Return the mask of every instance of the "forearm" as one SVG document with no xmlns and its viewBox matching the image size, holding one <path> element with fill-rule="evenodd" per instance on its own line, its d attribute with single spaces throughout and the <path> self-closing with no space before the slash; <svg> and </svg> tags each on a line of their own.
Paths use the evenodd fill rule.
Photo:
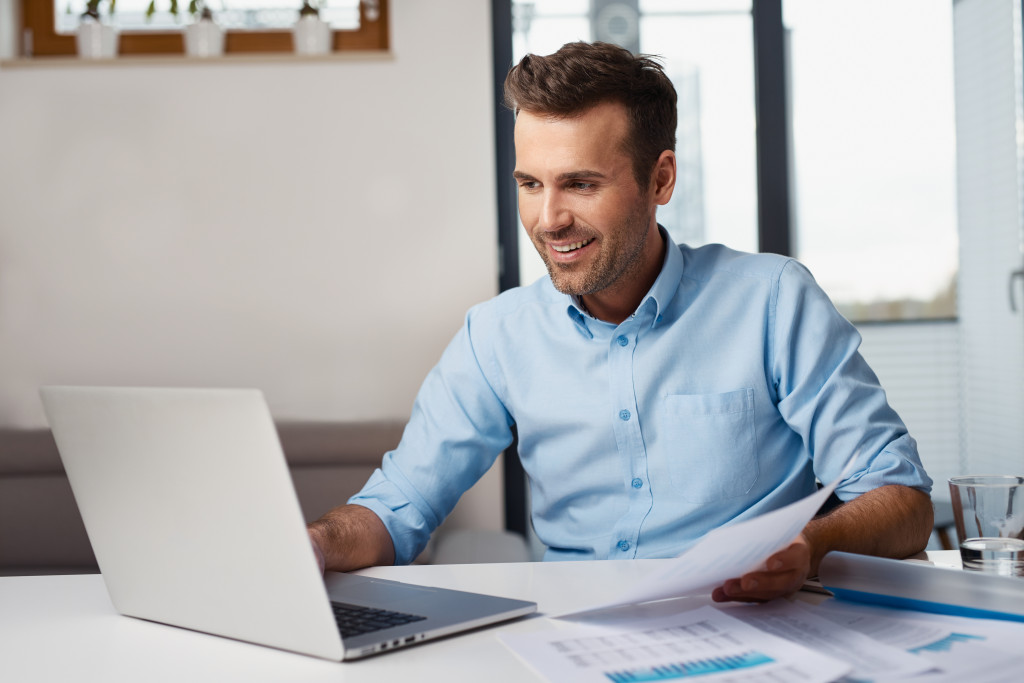
<svg viewBox="0 0 1024 683">
<path fill-rule="evenodd" d="M 395 560 L 394 546 L 390 535 L 380 518 L 369 509 L 358 505 L 344 505 L 335 508 L 308 526 L 310 537 L 323 555 L 324 569 L 334 571 L 348 571 L 375 565 L 393 565 Z"/>
<path fill-rule="evenodd" d="M 917 489 L 896 485 L 887 485 L 867 492 L 833 510 L 828 514 L 813 520 L 804 528 L 803 535 L 810 547 L 810 575 L 816 575 L 819 563 L 826 553 L 834 550 L 895 558 L 905 558 L 923 550 L 927 544 L 933 525 L 933 512 L 930 497 Z"/>
</svg>

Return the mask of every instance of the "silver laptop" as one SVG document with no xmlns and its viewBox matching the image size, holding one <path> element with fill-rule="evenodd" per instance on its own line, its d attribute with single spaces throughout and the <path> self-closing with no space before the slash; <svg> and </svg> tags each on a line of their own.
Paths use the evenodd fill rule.
<svg viewBox="0 0 1024 683">
<path fill-rule="evenodd" d="M 261 392 L 255 390 L 43 387 L 43 403 L 103 577 L 116 610 L 125 615 L 334 660 L 352 659 L 532 613 L 536 603 L 329 572 L 325 580 L 319 572 L 274 424 Z"/>
</svg>

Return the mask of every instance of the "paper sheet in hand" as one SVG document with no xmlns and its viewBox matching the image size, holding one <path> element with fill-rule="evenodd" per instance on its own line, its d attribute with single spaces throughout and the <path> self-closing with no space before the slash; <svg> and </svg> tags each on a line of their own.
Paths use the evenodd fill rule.
<svg viewBox="0 0 1024 683">
<path fill-rule="evenodd" d="M 729 579 L 760 569 L 771 555 L 787 546 L 795 539 L 848 472 L 857 456 L 853 455 L 836 480 L 804 499 L 752 519 L 714 529 L 683 553 L 672 559 L 664 571 L 652 577 L 643 586 L 627 591 L 611 602 L 601 603 L 573 613 L 577 614 L 624 605 L 686 596 L 707 592 Z"/>
</svg>

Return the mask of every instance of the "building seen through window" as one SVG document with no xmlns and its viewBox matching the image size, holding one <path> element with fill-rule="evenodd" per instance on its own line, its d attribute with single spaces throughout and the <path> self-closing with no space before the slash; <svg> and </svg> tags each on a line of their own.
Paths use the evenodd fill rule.
<svg viewBox="0 0 1024 683">
<path fill-rule="evenodd" d="M 958 259 L 952 3 L 929 0 L 858 0 L 784 0 L 784 22 L 789 36 L 795 255 L 808 266 L 845 315 L 854 321 L 955 318 Z"/>
</svg>

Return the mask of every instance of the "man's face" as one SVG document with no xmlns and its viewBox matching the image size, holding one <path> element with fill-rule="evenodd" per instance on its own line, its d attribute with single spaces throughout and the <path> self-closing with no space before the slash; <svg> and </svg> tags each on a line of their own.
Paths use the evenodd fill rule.
<svg viewBox="0 0 1024 683">
<path fill-rule="evenodd" d="M 578 117 L 554 118 L 521 111 L 515 125 L 516 171 L 520 217 L 526 230 L 545 263 L 554 286 L 563 293 L 581 296 L 595 293 L 616 285 L 625 285 L 641 276 L 647 265 L 643 258 L 646 241 L 657 235 L 654 213 L 656 203 L 647 188 L 640 189 L 633 175 L 632 160 L 623 150 L 622 142 L 629 131 L 625 108 L 617 103 L 599 104 Z"/>
</svg>

